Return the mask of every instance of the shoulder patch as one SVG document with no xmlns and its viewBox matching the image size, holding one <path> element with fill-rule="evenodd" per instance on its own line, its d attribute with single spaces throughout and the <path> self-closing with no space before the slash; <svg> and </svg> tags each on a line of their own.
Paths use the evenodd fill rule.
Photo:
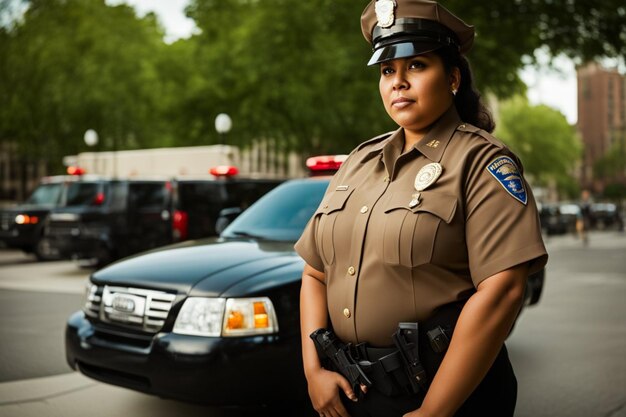
<svg viewBox="0 0 626 417">
<path fill-rule="evenodd" d="M 490 173 L 504 188 L 511 196 L 525 205 L 527 204 L 527 194 L 522 176 L 519 169 L 513 159 L 507 156 L 498 156 L 488 164 L 486 168 Z"/>
</svg>

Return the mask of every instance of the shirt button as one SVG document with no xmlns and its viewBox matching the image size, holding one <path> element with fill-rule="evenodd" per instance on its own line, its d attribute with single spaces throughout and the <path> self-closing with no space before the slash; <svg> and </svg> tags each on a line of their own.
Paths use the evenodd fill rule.
<svg viewBox="0 0 626 417">
<path fill-rule="evenodd" d="M 367 206 L 363 206 L 360 210 L 361 213 L 364 214 L 368 211 L 368 207 Z"/>
<path fill-rule="evenodd" d="M 348 274 L 350 275 L 354 275 L 356 271 L 354 267 L 352 266 L 351 265 L 348 269 Z"/>
<path fill-rule="evenodd" d="M 343 311 L 343 313 L 346 318 L 350 318 L 351 317 L 351 313 L 349 309 L 347 308 L 346 307 Z"/>
<path fill-rule="evenodd" d="M 383 181 L 385 182 L 389 182 L 390 180 L 388 176 L 386 176 Z"/>
</svg>

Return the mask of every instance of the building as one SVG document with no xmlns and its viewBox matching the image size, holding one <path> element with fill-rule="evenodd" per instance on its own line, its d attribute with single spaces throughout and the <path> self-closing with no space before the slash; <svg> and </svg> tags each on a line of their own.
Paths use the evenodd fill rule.
<svg viewBox="0 0 626 417">
<path fill-rule="evenodd" d="M 607 69 L 596 63 L 591 63 L 577 68 L 578 100 L 578 129 L 583 141 L 584 148 L 581 175 L 581 186 L 597 193 L 602 193 L 608 182 L 625 182 L 623 165 L 620 173 L 611 177 L 601 176 L 593 166 L 611 150 L 621 150 L 622 159 L 626 153 L 626 77 L 622 75 L 615 69 Z"/>
</svg>

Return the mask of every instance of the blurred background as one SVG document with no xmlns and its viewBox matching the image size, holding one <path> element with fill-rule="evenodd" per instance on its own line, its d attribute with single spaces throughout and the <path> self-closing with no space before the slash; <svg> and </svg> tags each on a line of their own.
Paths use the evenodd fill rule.
<svg viewBox="0 0 626 417">
<path fill-rule="evenodd" d="M 394 127 L 383 110 L 376 87 L 378 70 L 364 66 L 370 49 L 361 36 L 358 17 L 365 3 L 346 0 L 277 1 L 217 0 L 134 1 L 72 0 L 0 0 L 0 201 L 24 200 L 42 175 L 64 173 L 63 158 L 83 153 L 164 147 L 203 146 L 226 143 L 242 153 L 260 147 L 273 158 L 253 169 L 295 175 L 293 158 L 317 154 L 346 153 L 360 142 Z M 582 189 L 589 189 L 595 198 L 617 202 L 625 196 L 626 84 L 624 73 L 626 7 L 620 0 L 589 1 L 510 1 L 472 2 L 450 0 L 441 2 L 477 27 L 477 41 L 469 56 L 481 91 L 488 99 L 498 124 L 496 135 L 518 152 L 541 203 L 578 198 Z M 217 132 L 213 123 L 220 112 L 230 115 L 232 127 L 227 136 Z M 86 130 L 93 130 L 99 139 L 89 147 L 83 139 Z M 94 173 L 105 168 L 96 166 L 87 171 Z"/>
</svg>

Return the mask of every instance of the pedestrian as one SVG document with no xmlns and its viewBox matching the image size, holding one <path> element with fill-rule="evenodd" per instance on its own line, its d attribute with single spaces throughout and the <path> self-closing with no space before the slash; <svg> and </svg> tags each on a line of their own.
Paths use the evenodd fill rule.
<svg viewBox="0 0 626 417">
<path fill-rule="evenodd" d="M 576 229 L 578 236 L 582 241 L 584 246 L 588 246 L 589 242 L 589 232 L 591 228 L 591 223 L 592 219 L 591 212 L 591 195 L 589 191 L 585 189 L 581 193 L 581 199 L 579 205 L 579 212 L 576 219 Z"/>
<path fill-rule="evenodd" d="M 377 0 L 368 4 L 361 17 L 362 32 L 374 49 L 369 64 L 380 67 L 379 91 L 386 111 L 400 128 L 365 142 L 355 148 L 332 179 L 323 199 L 295 247 L 306 263 L 301 286 L 301 326 L 304 369 L 312 405 L 321 417 L 461 416 L 513 416 L 517 392 L 516 381 L 504 343 L 522 303 L 527 275 L 542 269 L 547 261 L 535 200 L 525 180 L 519 159 L 490 133 L 495 125 L 474 87 L 466 55 L 474 40 L 474 29 L 433 0 Z"/>
</svg>

